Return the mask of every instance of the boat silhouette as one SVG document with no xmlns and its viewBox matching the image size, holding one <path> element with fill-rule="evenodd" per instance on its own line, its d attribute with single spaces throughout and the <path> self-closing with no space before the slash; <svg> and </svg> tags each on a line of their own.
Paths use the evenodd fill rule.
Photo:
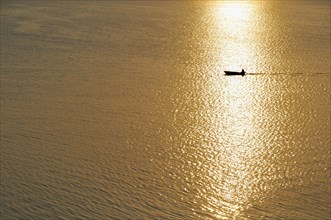
<svg viewBox="0 0 331 220">
<path fill-rule="evenodd" d="M 241 72 L 229 71 L 224 71 L 225 73 L 225 75 L 239 75 L 244 76 L 246 73 L 244 69 L 243 68 Z"/>
</svg>

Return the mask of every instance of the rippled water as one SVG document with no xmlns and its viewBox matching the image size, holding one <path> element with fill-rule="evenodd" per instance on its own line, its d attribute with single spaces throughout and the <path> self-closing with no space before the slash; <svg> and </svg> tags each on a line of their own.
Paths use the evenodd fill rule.
<svg viewBox="0 0 331 220">
<path fill-rule="evenodd" d="M 330 219 L 331 206 L 330 171 L 330 114 L 331 57 L 330 50 L 330 1 L 324 1 L 236 1 L 204 2 L 142 1 L 1 1 L 1 219 L 238 219 Z M 248 72 L 247 76 L 224 77 L 223 70 L 241 70 L 242 67 Z"/>
</svg>

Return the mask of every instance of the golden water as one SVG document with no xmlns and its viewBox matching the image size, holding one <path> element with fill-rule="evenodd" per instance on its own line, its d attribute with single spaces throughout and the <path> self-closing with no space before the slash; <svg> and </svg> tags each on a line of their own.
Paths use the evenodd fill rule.
<svg viewBox="0 0 331 220">
<path fill-rule="evenodd" d="M 99 1 L 70 2 L 66 1 L 1 1 L 1 219 L 185 219 L 329 219 L 331 210 L 330 185 L 330 76 L 330 3 L 326 1 L 223 1 L 217 2 Z M 224 76 L 223 70 L 239 70 L 243 68 L 249 73 L 245 76 Z"/>
</svg>

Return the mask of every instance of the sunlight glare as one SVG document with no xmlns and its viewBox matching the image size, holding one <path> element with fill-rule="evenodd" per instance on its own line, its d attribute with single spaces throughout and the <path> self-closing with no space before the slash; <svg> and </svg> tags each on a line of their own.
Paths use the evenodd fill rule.
<svg viewBox="0 0 331 220">
<path fill-rule="evenodd" d="M 228 19 L 233 18 L 239 18 L 245 16 L 249 16 L 251 5 L 247 2 L 223 2 L 218 9 L 218 13 L 225 15 Z"/>
<path fill-rule="evenodd" d="M 208 201 L 203 208 L 213 213 L 215 218 L 223 219 L 229 216 L 236 218 L 241 216 L 243 210 L 248 209 L 252 206 L 253 202 L 262 199 L 261 195 L 256 195 L 257 190 L 255 182 L 257 181 L 260 170 L 255 169 L 256 164 L 264 164 L 263 160 L 259 160 L 264 153 L 261 145 L 251 142 L 251 138 L 257 133 L 259 133 L 261 128 L 254 122 L 258 115 L 263 115 L 260 111 L 252 111 L 252 106 L 255 101 L 255 82 L 252 78 L 238 77 L 224 77 L 220 80 L 218 75 L 211 75 L 212 79 L 209 80 L 208 89 L 206 89 L 205 98 L 207 100 L 214 94 L 215 105 L 201 115 L 213 115 L 210 118 L 210 133 L 217 136 L 218 143 L 213 146 L 210 151 L 212 155 L 219 155 L 219 160 L 214 160 L 211 166 L 207 168 L 214 181 L 210 181 L 212 192 L 208 193 L 202 192 L 200 197 L 206 197 Z M 220 70 L 229 70 L 240 71 L 242 67 L 247 71 L 255 68 L 256 63 L 252 63 L 259 52 L 256 45 L 258 36 L 253 34 L 252 29 L 256 28 L 258 16 L 258 7 L 256 3 L 244 1 L 246 2 L 222 2 L 214 3 L 213 8 L 215 25 L 213 30 L 218 34 L 209 36 L 218 36 L 217 40 L 208 42 L 214 42 L 214 48 L 219 48 L 215 54 Z M 226 100 L 219 99 L 220 94 L 225 94 Z M 218 91 L 213 94 L 208 91 Z"/>
<path fill-rule="evenodd" d="M 224 38 L 228 39 L 225 45 L 222 45 L 222 49 L 220 55 L 220 59 L 224 60 L 225 57 L 227 59 L 226 66 L 223 67 L 228 70 L 234 70 L 239 71 L 243 68 L 248 68 L 251 58 L 256 55 L 254 45 L 251 45 L 249 40 L 251 36 L 251 30 L 254 26 L 254 3 L 245 1 L 243 2 L 224 2 L 218 3 L 215 7 L 215 16 L 218 22 L 218 28 L 221 34 L 222 42 Z"/>
</svg>

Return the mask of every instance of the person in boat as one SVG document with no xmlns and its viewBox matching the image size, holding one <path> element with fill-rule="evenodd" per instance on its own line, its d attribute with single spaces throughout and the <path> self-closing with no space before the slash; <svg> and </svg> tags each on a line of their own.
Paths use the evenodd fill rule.
<svg viewBox="0 0 331 220">
<path fill-rule="evenodd" d="M 243 68 L 241 72 L 243 74 L 245 74 L 245 72 Z"/>
</svg>

